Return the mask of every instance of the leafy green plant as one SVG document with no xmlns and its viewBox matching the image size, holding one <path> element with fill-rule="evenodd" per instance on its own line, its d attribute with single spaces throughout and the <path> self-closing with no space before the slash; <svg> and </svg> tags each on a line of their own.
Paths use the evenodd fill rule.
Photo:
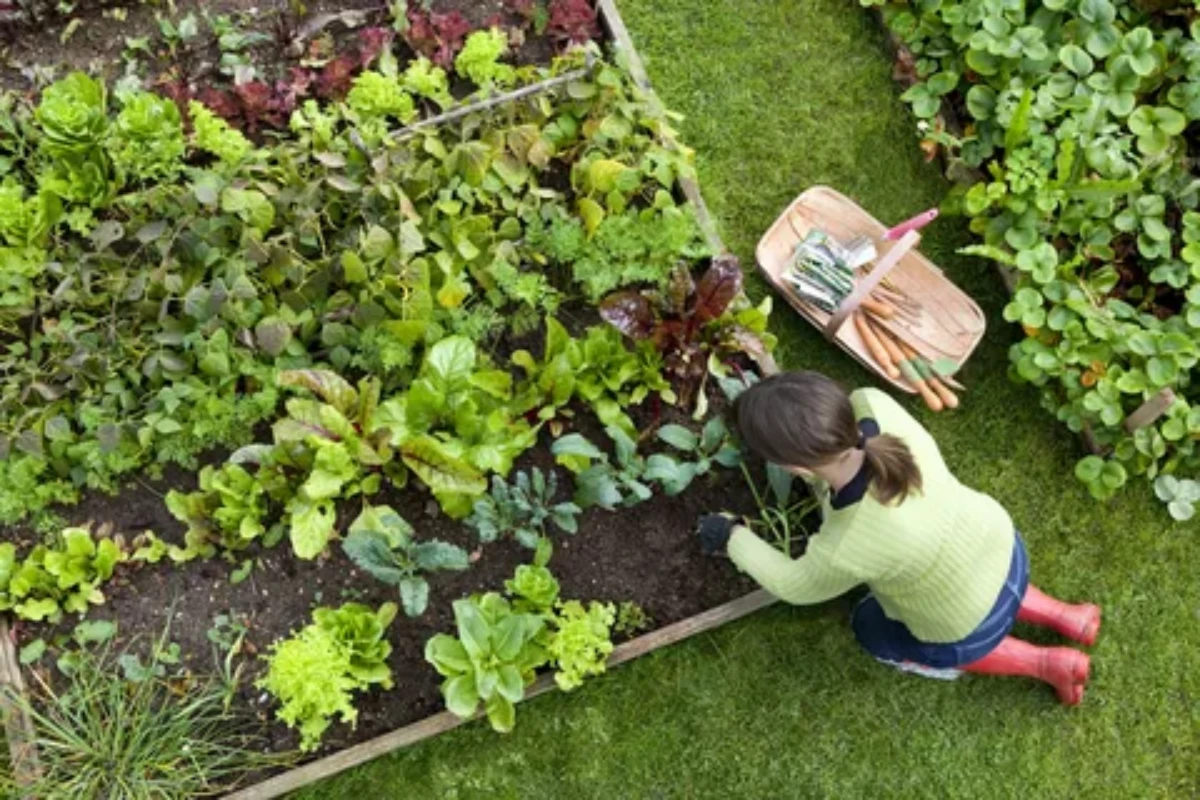
<svg viewBox="0 0 1200 800">
<path fill-rule="evenodd" d="M 948 131 L 939 123 L 925 127 L 926 149 L 944 148 L 951 163 L 975 168 L 981 179 L 958 190 L 952 206 L 963 209 L 983 243 L 964 250 L 1015 269 L 1019 284 L 1003 315 L 1024 327 L 1025 339 L 1010 349 L 1013 378 L 1039 386 L 1044 406 L 1103 455 L 1081 459 L 1075 473 L 1097 499 L 1108 499 L 1134 475 L 1156 476 L 1200 466 L 1194 434 L 1200 420 L 1189 390 L 1198 361 L 1193 294 L 1198 280 L 1195 215 L 1200 196 L 1193 182 L 1188 125 L 1199 110 L 1197 29 L 1182 30 L 1170 17 L 1126 1 L 1095 0 L 1024 8 L 933 6 L 902 1 L 883 4 L 885 19 L 913 56 L 906 95 L 918 116 L 937 114 L 943 98 L 968 114 L 963 131 Z M 1125 423 L 1134 410 L 1163 390 L 1172 390 L 1178 401 L 1155 423 L 1133 431 Z"/>
<path fill-rule="evenodd" d="M 53 537 L 51 543 L 37 545 L 23 560 L 18 560 L 15 545 L 10 542 L 0 543 L 0 610 L 12 610 L 20 619 L 57 622 L 64 613 L 84 614 L 89 606 L 102 604 L 105 599 L 101 586 L 113 576 L 116 566 L 128 557 L 119 542 L 106 536 L 94 536 L 88 528 L 65 528 Z"/>
<path fill-rule="evenodd" d="M 652 621 L 642 606 L 632 601 L 623 601 L 617 605 L 615 621 L 612 626 L 612 631 L 620 636 L 631 637 L 652 627 Z"/>
<path fill-rule="evenodd" d="M 734 445 L 724 421 L 719 417 L 713 417 L 707 422 L 699 435 L 684 427 L 676 424 L 670 424 L 658 429 L 657 437 L 690 460 L 681 461 L 670 455 L 660 453 L 651 455 L 647 460 L 644 476 L 646 480 L 659 482 L 668 496 L 675 496 L 685 491 L 695 478 L 707 474 L 712 468 L 714 463 L 727 468 L 737 468 L 742 462 L 740 450 Z"/>
<path fill-rule="evenodd" d="M 547 524 L 552 524 L 565 533 L 572 534 L 577 531 L 577 516 L 582 512 L 578 506 L 570 502 L 555 503 L 554 498 L 557 491 L 557 476 L 552 470 L 548 475 L 535 466 L 530 472 L 519 471 L 511 484 L 499 476 L 493 477 L 491 493 L 475 501 L 472 515 L 465 521 L 477 532 L 482 542 L 491 542 L 501 537 L 511 536 L 525 547 L 536 548 L 547 535 Z"/>
<path fill-rule="evenodd" d="M 597 506 L 611 511 L 620 506 L 629 507 L 649 499 L 653 494 L 645 482 L 647 466 L 645 460 L 637 452 L 637 443 L 621 429 L 609 425 L 606 432 L 614 444 L 615 462 L 610 462 L 608 455 L 580 434 L 574 433 L 561 437 L 551 447 L 558 462 L 577 474 L 573 502 L 582 509 Z"/>
<path fill-rule="evenodd" d="M 1196 504 L 1200 502 L 1200 482 L 1192 479 L 1180 479 L 1170 475 L 1160 475 L 1156 480 L 1154 486 L 1156 494 L 1161 501 L 1167 504 L 1169 512 L 1176 521 L 1184 522 L 1194 518 L 1196 511 Z"/>
<path fill-rule="evenodd" d="M 355 723 L 357 716 L 353 703 L 354 692 L 364 691 L 377 684 L 386 689 L 391 687 L 391 671 L 386 662 L 392 648 L 385 638 L 386 629 L 397 612 L 396 604 L 386 603 L 376 611 L 357 603 L 348 603 L 337 609 L 319 608 L 313 614 L 314 622 L 289 638 L 275 643 L 267 657 L 268 670 L 256 685 L 272 694 L 282 704 L 276 715 L 289 726 L 299 728 L 302 751 L 313 751 L 336 714 L 344 722 Z"/>
<path fill-rule="evenodd" d="M 569 691 L 581 685 L 586 677 L 599 675 L 605 672 L 607 660 L 613 649 L 611 630 L 615 620 L 615 610 L 612 605 L 593 601 L 585 607 L 580 601 L 571 600 L 558 604 L 551 623 L 553 631 L 549 641 L 548 652 L 556 667 L 555 680 L 561 690 Z"/>
<path fill-rule="evenodd" d="M 640 189 L 643 179 L 640 171 L 616 162 L 596 161 L 585 175 L 591 176 L 607 163 L 616 164 L 624 178 L 584 178 L 584 189 L 599 192 L 622 210 L 607 213 L 594 201 L 580 201 L 578 218 L 552 206 L 532 226 L 528 235 L 528 245 L 546 261 L 570 266 L 572 280 L 579 285 L 589 302 L 596 302 L 615 289 L 636 284 L 650 284 L 659 288 L 664 287 L 680 258 L 699 258 L 709 254 L 692 209 L 671 204 L 662 208 L 626 209 L 624 197 Z"/>
<path fill-rule="evenodd" d="M 546 623 L 540 615 L 515 612 L 507 601 L 498 593 L 488 593 L 481 597 L 455 600 L 454 612 L 458 635 L 437 634 L 426 643 L 425 658 L 445 679 L 440 688 L 449 711 L 462 718 L 473 717 L 482 703 L 492 728 L 499 732 L 511 732 L 515 723 L 515 703 L 522 699 L 526 687 L 534 681 L 536 669 L 546 663 L 549 655 L 537 641 Z"/>
<path fill-rule="evenodd" d="M 410 122 L 415 116 L 416 112 L 413 100 L 396 77 L 391 77 L 372 71 L 365 71 L 356 78 L 346 100 L 347 104 L 352 111 L 368 118 L 375 117 L 392 117 L 404 122 Z"/>
<path fill-rule="evenodd" d="M 638 433 L 626 410 L 654 395 L 665 402 L 673 403 L 677 398 L 663 374 L 661 357 L 649 343 L 640 343 L 632 350 L 625 345 L 620 334 L 609 325 L 589 327 L 582 338 L 575 340 L 555 318 L 547 317 L 544 353 L 539 363 L 527 350 L 515 351 L 510 359 L 525 371 L 528 383 L 525 394 L 518 397 L 519 406 L 536 409 L 539 419 L 550 420 L 561 414 L 573 399 L 580 399 L 589 404 L 603 424 L 619 427 L 632 437 Z"/>
<path fill-rule="evenodd" d="M 186 561 L 196 557 L 210 557 L 218 551 L 233 553 L 246 549 L 254 541 L 264 538 L 277 540 L 282 534 L 281 526 L 273 525 L 269 537 L 266 522 L 269 510 L 270 492 L 265 481 L 234 462 L 219 467 L 205 466 L 199 474 L 199 491 L 186 494 L 172 489 L 165 498 L 167 508 L 174 517 L 189 526 L 185 536 L 185 546 L 172 548 L 169 552 L 174 561 Z"/>
<path fill-rule="evenodd" d="M 17 699 L 32 723 L 38 746 L 39 771 L 31 785 L 17 785 L 12 771 L 0 771 L 0 791 L 11 797 L 26 795 L 47 798 L 119 797 L 140 800 L 168 797 L 209 797 L 227 794 L 255 772 L 289 763 L 291 756 L 265 754 L 266 733 L 250 718 L 228 709 L 222 683 L 203 676 L 169 684 L 159 679 L 130 683 L 122 677 L 109 650 L 95 654 L 85 651 L 75 653 L 74 667 L 63 681 L 48 682 L 38 670 L 31 671 L 34 686 L 29 699 Z"/>
<path fill-rule="evenodd" d="M 605 298 L 600 305 L 601 316 L 629 338 L 651 342 L 663 355 L 666 370 L 678 387 L 681 403 L 688 405 L 697 398 L 709 368 L 710 356 L 743 352 L 756 360 L 767 358 L 773 342 L 765 330 L 768 307 L 734 309 L 735 301 L 742 296 L 742 272 L 738 260 L 730 255 L 715 258 L 697 282 L 687 270 L 676 270 L 669 289 L 661 294 L 630 291 L 619 292 Z"/>
<path fill-rule="evenodd" d="M 512 405 L 512 377 L 508 372 L 491 368 L 480 358 L 475 344 L 465 337 L 455 335 L 440 340 L 429 349 L 415 379 L 405 394 L 388 399 L 379 408 L 380 422 L 389 428 L 391 440 L 403 462 L 435 495 L 449 515 L 461 518 L 469 514 L 475 497 L 486 492 L 485 472 L 507 475 L 516 456 L 534 444 L 537 429 L 520 419 Z"/>
<path fill-rule="evenodd" d="M 398 588 L 405 613 L 412 618 L 423 614 L 428 604 L 429 586 L 424 573 L 446 570 L 462 571 L 470 565 L 468 554 L 460 547 L 438 540 L 419 542 L 414 540 L 412 526 L 388 506 L 367 506 L 352 524 L 342 547 L 349 558 L 360 568 L 382 582 Z"/>
<path fill-rule="evenodd" d="M 405 89 L 413 95 L 430 100 L 443 109 L 447 109 L 455 102 L 450 92 L 448 79 L 445 70 L 435 65 L 427 58 L 421 56 L 410 63 L 402 75 L 402 82 Z"/>
<path fill-rule="evenodd" d="M 464 46 L 455 59 L 455 69 L 460 76 L 467 78 L 479 86 L 485 88 L 510 86 L 516 79 L 516 71 L 512 66 L 502 63 L 498 60 L 508 53 L 508 40 L 506 34 L 497 28 L 477 31 L 468 36 Z"/>
<path fill-rule="evenodd" d="M 110 128 L 106 142 L 106 148 L 118 173 L 129 179 L 141 181 L 172 180 L 182 168 L 186 147 L 181 118 L 177 106 L 168 100 L 148 92 L 134 92 L 120 97 L 123 106 Z"/>
<path fill-rule="evenodd" d="M 106 93 L 103 83 L 81 72 L 75 72 L 48 87 L 43 93 L 35 114 L 42 136 L 39 144 L 50 156 L 76 161 L 90 159 L 94 150 L 100 143 L 108 124 L 106 109 Z"/>
<path fill-rule="evenodd" d="M 516 598 L 515 606 L 518 611 L 527 611 L 535 613 L 546 613 L 553 609 L 560 596 L 560 584 L 544 564 L 522 564 L 517 567 L 513 578 L 505 581 L 505 588 L 508 594 Z"/>
<path fill-rule="evenodd" d="M 194 142 L 196 147 L 215 156 L 219 162 L 230 168 L 238 166 L 250 155 L 254 148 L 251 142 L 205 106 L 197 101 L 192 101 L 189 105 L 189 111 L 194 131 Z"/>
</svg>

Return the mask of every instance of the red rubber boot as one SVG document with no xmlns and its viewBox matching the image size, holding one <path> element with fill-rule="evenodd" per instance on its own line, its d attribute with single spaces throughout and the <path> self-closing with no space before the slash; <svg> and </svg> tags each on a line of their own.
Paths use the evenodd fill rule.
<svg viewBox="0 0 1200 800">
<path fill-rule="evenodd" d="M 1068 604 L 1047 595 L 1030 583 L 1017 615 L 1018 620 L 1040 626 L 1051 628 L 1064 636 L 1088 646 L 1094 645 L 1101 623 L 1101 609 L 1094 604 Z"/>
<path fill-rule="evenodd" d="M 1090 671 L 1090 659 L 1087 654 L 1067 647 L 1040 647 L 1008 635 L 998 647 L 982 659 L 962 667 L 964 671 L 981 674 L 1031 677 L 1044 681 L 1054 687 L 1060 701 L 1066 705 L 1075 706 L 1081 702 Z"/>
</svg>

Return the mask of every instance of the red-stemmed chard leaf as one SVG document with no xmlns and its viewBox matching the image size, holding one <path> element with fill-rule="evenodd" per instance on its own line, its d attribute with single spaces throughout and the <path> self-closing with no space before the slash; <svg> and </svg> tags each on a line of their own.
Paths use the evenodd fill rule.
<svg viewBox="0 0 1200 800">
<path fill-rule="evenodd" d="M 625 335 L 636 340 L 649 339 L 654 333 L 656 325 L 656 316 L 651 302 L 637 291 L 621 291 L 608 296 L 600 304 L 599 311 L 602 318 Z"/>
<path fill-rule="evenodd" d="M 691 315 L 692 322 L 698 326 L 706 324 L 720 317 L 741 290 L 743 277 L 741 267 L 736 257 L 729 255 L 715 257 L 711 265 L 698 283 Z"/>
</svg>

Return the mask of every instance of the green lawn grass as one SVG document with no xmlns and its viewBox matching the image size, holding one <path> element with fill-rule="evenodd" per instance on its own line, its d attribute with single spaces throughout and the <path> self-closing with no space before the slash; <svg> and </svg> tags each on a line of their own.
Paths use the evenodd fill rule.
<svg viewBox="0 0 1200 800">
<path fill-rule="evenodd" d="M 1102 602 L 1106 617 L 1086 704 L 1077 710 L 1060 709 L 1049 689 L 1026 680 L 968 677 L 950 685 L 892 673 L 860 653 L 848 630 L 846 601 L 810 609 L 777 608 L 633 663 L 571 695 L 554 694 L 521 707 L 516 732 L 503 738 L 479 723 L 364 767 L 304 793 L 307 798 L 593 798 L 964 797 L 977 798 L 1194 797 L 1200 794 L 1200 540 L 1195 527 L 1174 526 L 1140 482 L 1109 505 L 1092 502 L 1071 475 L 1079 445 L 1039 406 L 1035 390 L 1006 380 L 1006 352 L 1014 333 L 999 317 L 1004 291 L 989 265 L 953 255 L 968 238 L 962 223 L 944 219 L 928 230 L 923 249 L 986 307 L 990 331 L 962 379 L 970 388 L 959 413 L 923 417 L 962 479 L 1005 502 L 1031 545 L 1034 580 L 1056 595 Z M 897 98 L 884 38 L 872 16 L 849 0 L 622 0 L 620 6 L 662 99 L 685 115 L 684 139 L 697 150 L 703 188 L 729 245 L 751 267 L 755 240 L 801 189 L 820 182 L 840 188 L 884 221 L 898 221 L 937 203 L 947 189 L 935 166 L 924 164 L 915 146 L 911 119 Z M 785 366 L 821 369 L 852 384 L 868 383 L 868 375 L 782 308 L 775 319 Z"/>
</svg>

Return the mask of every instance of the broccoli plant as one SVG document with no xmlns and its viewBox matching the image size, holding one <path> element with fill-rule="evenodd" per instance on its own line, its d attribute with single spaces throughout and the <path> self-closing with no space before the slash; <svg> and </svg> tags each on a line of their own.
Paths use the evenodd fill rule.
<svg viewBox="0 0 1200 800">
<path fill-rule="evenodd" d="M 576 473 L 575 504 L 584 509 L 596 506 L 609 510 L 622 506 L 628 507 L 649 499 L 652 493 L 650 488 L 644 483 L 647 466 L 645 459 L 638 455 L 636 442 L 619 428 L 610 425 L 605 429 L 615 446 L 615 463 L 610 462 L 609 457 L 585 437 L 577 433 L 564 436 L 554 443 L 552 450 L 559 463 Z"/>
<path fill-rule="evenodd" d="M 658 438 L 692 459 L 682 461 L 666 454 L 655 454 L 648 457 L 644 479 L 659 482 L 667 495 L 674 496 L 683 492 L 695 478 L 707 474 L 715 463 L 728 468 L 738 467 L 741 462 L 741 454 L 738 448 L 733 444 L 728 429 L 720 417 L 714 417 L 708 421 L 699 435 L 679 425 L 671 424 L 658 429 Z"/>
<path fill-rule="evenodd" d="M 515 703 L 523 698 L 526 687 L 534 681 L 536 669 L 546 663 L 548 655 L 538 640 L 546 624 L 540 615 L 516 612 L 500 594 L 492 592 L 477 598 L 460 599 L 453 604 L 458 637 L 438 633 L 426 643 L 425 658 L 445 679 L 440 688 L 449 711 L 462 718 L 471 718 L 482 702 L 491 726 L 498 732 L 510 732 L 515 724 Z"/>
<path fill-rule="evenodd" d="M 553 503 L 557 489 L 557 476 L 552 472 L 547 474 L 535 466 L 530 472 L 518 471 L 511 485 L 499 476 L 493 476 L 491 493 L 475 501 L 473 514 L 465 521 L 476 531 L 483 542 L 491 542 L 500 537 L 510 535 L 525 547 L 536 548 L 547 535 L 547 523 L 552 523 L 563 532 L 572 534 L 577 531 L 577 517 L 582 510 L 573 502 Z"/>
<path fill-rule="evenodd" d="M 446 570 L 461 571 L 469 566 L 469 555 L 458 546 L 437 540 L 422 542 L 413 541 L 413 527 L 389 506 L 367 506 L 350 526 L 349 534 L 342 544 L 343 551 L 358 567 L 384 583 L 398 588 L 405 613 L 412 618 L 423 614 L 428 605 L 429 585 L 423 573 Z"/>
</svg>

